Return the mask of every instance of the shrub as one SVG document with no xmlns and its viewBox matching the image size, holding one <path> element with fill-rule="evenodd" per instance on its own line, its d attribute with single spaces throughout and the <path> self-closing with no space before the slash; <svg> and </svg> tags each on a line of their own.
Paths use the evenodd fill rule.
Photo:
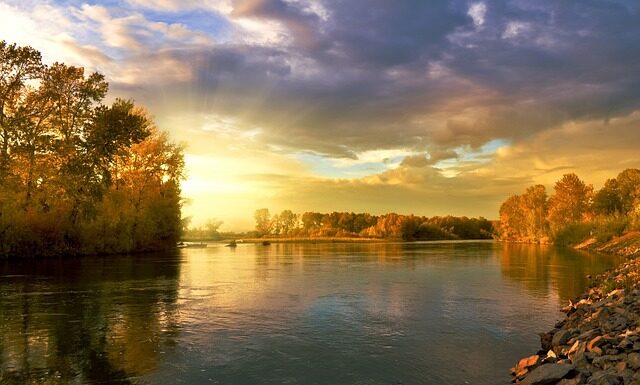
<svg viewBox="0 0 640 385">
<path fill-rule="evenodd" d="M 571 246 L 579 244 L 593 236 L 594 225 L 591 223 L 579 223 L 575 224 L 571 224 L 566 226 L 557 232 L 554 240 L 555 244 L 565 246 Z"/>
</svg>

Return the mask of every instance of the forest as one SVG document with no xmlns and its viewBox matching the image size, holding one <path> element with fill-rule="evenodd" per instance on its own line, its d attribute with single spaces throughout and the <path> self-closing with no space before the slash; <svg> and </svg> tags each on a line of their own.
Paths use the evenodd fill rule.
<svg viewBox="0 0 640 385">
<path fill-rule="evenodd" d="M 564 245 L 575 245 L 591 237 L 600 242 L 605 242 L 628 231 L 640 230 L 640 169 L 626 169 L 614 178 L 608 179 L 600 190 L 594 191 L 593 185 L 588 185 L 575 174 L 567 174 L 554 185 L 553 192 L 549 197 L 543 184 L 530 187 L 522 194 L 509 197 L 500 207 L 500 222 L 498 228 L 498 234 L 501 239 L 509 241 L 543 243 L 554 243 Z"/>
<path fill-rule="evenodd" d="M 16 256 L 23 257 L 121 253 L 154 250 L 174 246 L 180 235 L 181 183 L 184 167 L 183 150 L 156 127 L 148 114 L 131 100 L 116 99 L 111 105 L 102 104 L 109 90 L 105 77 L 98 73 L 85 74 L 84 69 L 60 63 L 44 64 L 38 50 L 0 41 L 0 257 Z"/>
<path fill-rule="evenodd" d="M 331 237 L 346 238 L 368 238 L 393 239 L 409 241 L 422 240 L 475 239 L 492 239 L 492 222 L 484 218 L 473 218 L 448 216 L 442 217 L 429 217 L 391 213 L 378 216 L 365 213 L 342 212 L 322 213 L 316 212 L 294 213 L 290 210 L 285 210 L 272 216 L 266 207 L 255 211 L 256 230 L 257 236 L 268 237 L 300 237 L 323 238 Z"/>
</svg>

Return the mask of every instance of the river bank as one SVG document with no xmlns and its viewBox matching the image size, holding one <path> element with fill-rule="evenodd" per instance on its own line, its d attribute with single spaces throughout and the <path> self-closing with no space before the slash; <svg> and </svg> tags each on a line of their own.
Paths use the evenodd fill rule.
<svg viewBox="0 0 640 385">
<path fill-rule="evenodd" d="M 513 382 L 522 384 L 541 385 L 546 384 L 569 385 L 589 384 L 602 385 L 640 384 L 640 232 L 631 232 L 603 244 L 591 240 L 579 244 L 576 248 L 628 257 L 629 259 L 614 269 L 596 277 L 587 291 L 562 310 L 566 315 L 551 331 L 541 334 L 541 350 L 536 354 L 522 359 L 512 368 Z"/>
</svg>

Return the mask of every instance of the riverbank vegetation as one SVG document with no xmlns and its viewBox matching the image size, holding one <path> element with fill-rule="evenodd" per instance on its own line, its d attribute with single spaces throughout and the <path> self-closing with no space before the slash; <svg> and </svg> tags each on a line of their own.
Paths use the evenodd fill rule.
<svg viewBox="0 0 640 385">
<path fill-rule="evenodd" d="M 615 178 L 609 179 L 600 190 L 596 191 L 574 174 L 567 174 L 555 184 L 553 194 L 549 197 L 543 185 L 530 186 L 523 194 L 509 197 L 501 206 L 498 233 L 500 238 L 507 241 L 553 243 L 564 245 L 577 245 L 590 239 L 600 244 L 629 231 L 640 230 L 640 169 L 628 169 L 623 171 Z"/>
<path fill-rule="evenodd" d="M 393 239 L 409 241 L 420 240 L 475 239 L 492 239 L 492 222 L 484 218 L 473 218 L 448 216 L 442 217 L 429 217 L 391 213 L 378 216 L 366 213 L 340 212 L 325 213 L 313 212 L 306 212 L 298 215 L 290 210 L 284 210 L 280 213 L 272 216 L 267 208 L 256 210 L 254 217 L 256 224 L 256 235 L 263 237 L 302 238 L 350 238 Z"/>
<path fill-rule="evenodd" d="M 152 250 L 174 245 L 180 234 L 180 182 L 183 176 L 184 161 L 181 147 L 171 142 L 165 133 L 158 130 L 146 112 L 129 100 L 116 99 L 111 105 L 102 104 L 109 88 L 104 76 L 98 73 L 85 74 L 84 69 L 60 63 L 49 65 L 43 63 L 39 52 L 30 47 L 21 47 L 0 41 L 0 257 L 15 256 L 29 257 L 38 256 L 116 253 Z"/>
</svg>

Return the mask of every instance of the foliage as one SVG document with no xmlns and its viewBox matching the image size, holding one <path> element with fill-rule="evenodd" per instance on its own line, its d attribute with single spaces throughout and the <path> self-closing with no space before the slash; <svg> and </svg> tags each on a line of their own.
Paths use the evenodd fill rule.
<svg viewBox="0 0 640 385">
<path fill-rule="evenodd" d="M 568 225 L 581 222 L 589 219 L 593 192 L 592 186 L 588 186 L 574 173 L 564 175 L 562 179 L 555 184 L 554 189 L 554 193 L 549 200 L 548 221 L 552 232 L 556 233 Z"/>
<path fill-rule="evenodd" d="M 591 223 L 573 223 L 566 226 L 557 232 L 554 239 L 554 242 L 559 245 L 569 246 L 570 245 L 576 245 L 582 242 L 586 239 L 593 235 L 594 225 Z"/>
<path fill-rule="evenodd" d="M 158 130 L 144 111 L 129 100 L 116 99 L 111 106 L 101 104 L 109 88 L 103 75 L 96 73 L 85 75 L 83 68 L 56 63 L 50 66 L 42 64 L 40 53 L 29 47 L 19 47 L 0 40 L 0 256 L 26 256 L 113 253 L 151 250 L 174 245 L 181 232 L 180 207 L 180 182 L 183 177 L 184 162 L 181 147 L 171 142 L 166 135 Z"/>
<path fill-rule="evenodd" d="M 522 195 L 515 195 L 507 198 L 500 208 L 499 234 L 501 239 L 522 242 L 545 242 L 551 239 L 557 244 L 572 245 L 580 243 L 591 237 L 600 242 L 605 242 L 627 231 L 635 229 L 640 222 L 640 170 L 628 169 L 621 172 L 616 178 L 607 180 L 602 188 L 594 194 L 593 187 L 584 183 L 576 174 L 568 174 L 555 184 L 553 195 L 547 199 L 542 185 L 531 187 Z"/>
<path fill-rule="evenodd" d="M 259 235 L 264 236 L 315 237 L 356 237 L 390 239 L 400 239 L 408 241 L 421 240 L 452 239 L 492 239 L 492 223 L 484 218 L 450 217 L 429 217 L 391 213 L 379 216 L 372 215 L 368 213 L 338 212 L 327 213 L 307 212 L 300 215 L 287 210 L 270 217 L 268 209 L 264 208 L 256 211 L 254 217 L 256 221 L 256 229 Z"/>
</svg>

